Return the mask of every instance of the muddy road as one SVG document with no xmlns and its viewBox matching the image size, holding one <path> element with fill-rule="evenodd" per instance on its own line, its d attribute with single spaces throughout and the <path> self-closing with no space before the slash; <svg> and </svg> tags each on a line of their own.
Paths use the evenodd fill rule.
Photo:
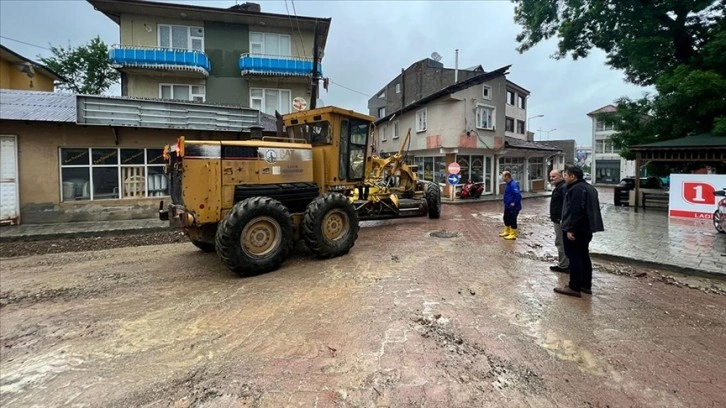
<svg viewBox="0 0 726 408">
<path fill-rule="evenodd" d="M 726 392 L 726 299 L 723 282 L 670 276 L 649 268 L 597 262 L 592 296 L 579 299 L 555 296 L 551 288 L 564 282 L 565 276 L 548 271 L 553 249 L 533 251 L 525 236 L 515 242 L 499 240 L 495 212 L 472 217 L 472 207 L 448 208 L 443 220 L 411 219 L 365 225 L 350 255 L 330 260 L 316 260 L 299 244 L 293 257 L 277 272 L 242 279 L 225 269 L 214 254 L 203 253 L 187 242 L 150 245 L 8 257 L 5 251 L 0 262 L 0 404 L 4 407 L 39 406 L 157 407 L 285 406 L 348 407 L 409 406 L 454 407 L 489 406 L 581 407 L 630 406 L 679 407 L 718 406 Z"/>
</svg>

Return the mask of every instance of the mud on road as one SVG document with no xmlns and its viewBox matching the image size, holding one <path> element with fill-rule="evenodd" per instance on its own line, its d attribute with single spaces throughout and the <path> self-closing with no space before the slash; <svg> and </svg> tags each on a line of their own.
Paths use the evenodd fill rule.
<svg viewBox="0 0 726 408">
<path fill-rule="evenodd" d="M 597 265 L 594 296 L 582 299 L 558 298 L 551 291 L 564 277 L 545 270 L 550 259 L 527 248 L 526 240 L 514 243 L 495 240 L 498 224 L 463 213 L 438 222 L 421 219 L 392 221 L 364 227 L 350 255 L 330 260 L 316 260 L 299 244 L 293 257 L 277 272 L 242 279 L 225 269 L 214 254 L 200 252 L 179 235 L 106 237 L 76 242 L 39 241 L 8 257 L 8 243 L 3 243 L 0 276 L 0 406 L 30 406 L 320 406 L 362 407 L 367 406 L 709 406 L 723 396 L 725 323 L 726 297 L 717 293 L 720 284 L 662 278 L 658 271 L 602 262 Z"/>
</svg>

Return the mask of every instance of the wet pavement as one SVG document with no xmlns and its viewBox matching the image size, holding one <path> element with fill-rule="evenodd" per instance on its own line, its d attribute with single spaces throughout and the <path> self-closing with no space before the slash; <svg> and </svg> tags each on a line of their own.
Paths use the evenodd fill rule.
<svg viewBox="0 0 726 408">
<path fill-rule="evenodd" d="M 726 276 L 726 234 L 718 234 L 709 220 L 696 220 L 669 218 L 665 209 L 649 209 L 636 211 L 631 207 L 614 207 L 612 189 L 599 188 L 605 231 L 595 235 L 591 245 L 592 255 L 619 261 L 672 269 L 678 272 L 693 274 L 709 274 Z M 145 231 L 166 230 L 168 224 L 157 219 L 141 219 L 137 220 L 65 223 L 61 224 L 27 225 L 0 227 L 0 240 L 39 239 L 91 235 L 108 232 L 127 233 Z M 526 248 L 527 255 L 544 259 L 556 256 L 552 226 L 548 218 L 549 192 L 525 195 L 520 220 L 520 247 Z M 484 197 L 479 200 L 444 200 L 443 218 L 447 215 L 446 208 L 466 208 L 472 218 L 481 218 L 496 222 L 501 219 L 498 197 Z"/>
</svg>

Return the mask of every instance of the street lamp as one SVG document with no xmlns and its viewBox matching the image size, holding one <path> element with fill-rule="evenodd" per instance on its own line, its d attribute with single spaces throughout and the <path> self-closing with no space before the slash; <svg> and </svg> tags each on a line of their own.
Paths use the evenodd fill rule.
<svg viewBox="0 0 726 408">
<path fill-rule="evenodd" d="M 532 119 L 537 118 L 544 117 L 544 114 L 539 114 L 541 115 L 536 115 L 528 118 L 527 121 L 527 131 L 529 131 L 529 124 Z"/>
<path fill-rule="evenodd" d="M 549 136 L 550 132 L 552 132 L 556 130 L 556 128 L 555 128 L 548 130 L 544 130 L 544 131 L 540 129 L 537 129 L 537 131 L 542 133 L 543 132 L 547 134 L 547 141 L 549 141 Z M 541 135 L 540 137 L 540 142 L 541 140 Z"/>
</svg>

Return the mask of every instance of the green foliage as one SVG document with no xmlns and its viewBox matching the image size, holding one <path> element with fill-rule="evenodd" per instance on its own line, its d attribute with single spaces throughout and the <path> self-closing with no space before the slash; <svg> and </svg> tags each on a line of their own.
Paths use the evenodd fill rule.
<svg viewBox="0 0 726 408">
<path fill-rule="evenodd" d="M 627 81 L 641 85 L 654 85 L 658 93 L 637 99 L 621 98 L 617 102 L 617 113 L 599 116 L 599 120 L 612 120 L 618 133 L 612 137 L 615 146 L 621 150 L 621 156 L 630 159 L 634 157 L 628 146 L 682 137 L 690 134 L 709 133 L 726 136 L 726 20 L 723 16 L 726 9 L 726 0 L 522 0 L 516 2 L 515 21 L 524 28 L 517 38 L 520 53 L 530 49 L 541 41 L 554 37 L 559 38 L 558 49 L 554 57 L 560 59 L 569 55 L 574 59 L 586 57 L 593 48 L 603 50 L 607 56 L 606 65 L 623 70 Z"/>
<path fill-rule="evenodd" d="M 53 56 L 47 58 L 39 57 L 40 61 L 52 70 L 68 80 L 68 82 L 57 84 L 60 89 L 69 90 L 75 93 L 82 94 L 100 95 L 119 80 L 120 74 L 110 66 L 108 55 L 108 47 L 99 37 L 95 37 L 88 44 L 77 47 L 50 46 Z"/>
</svg>

